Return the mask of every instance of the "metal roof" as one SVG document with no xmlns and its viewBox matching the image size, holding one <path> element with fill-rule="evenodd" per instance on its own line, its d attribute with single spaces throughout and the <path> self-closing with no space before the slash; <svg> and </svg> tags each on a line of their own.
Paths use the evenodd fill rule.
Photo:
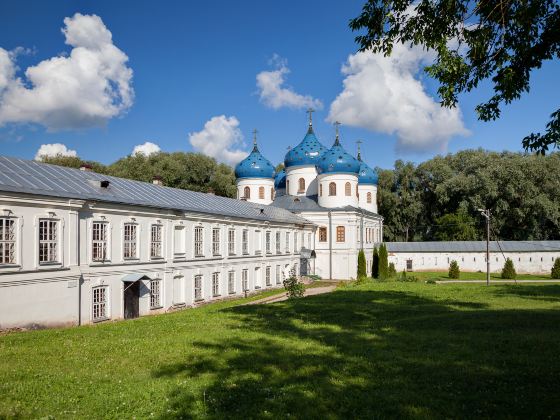
<svg viewBox="0 0 560 420">
<path fill-rule="evenodd" d="M 302 196 L 282 195 L 278 194 L 271 205 L 288 210 L 295 213 L 308 212 L 320 212 L 353 211 L 380 218 L 381 216 L 375 213 L 359 208 L 352 206 L 345 206 L 333 208 L 328 208 L 320 206 L 317 201 L 317 195 L 307 196 Z"/>
<path fill-rule="evenodd" d="M 75 199 L 144 206 L 186 212 L 193 212 L 258 220 L 301 224 L 310 222 L 284 209 L 272 206 L 261 205 L 215 195 L 161 186 L 148 183 L 104 175 L 93 172 L 4 156 L 0 156 L 0 191 L 39 195 L 62 198 Z M 109 181 L 109 186 L 105 189 L 99 185 L 100 181 Z"/>
<path fill-rule="evenodd" d="M 486 252 L 486 241 L 445 241 L 435 242 L 386 242 L 388 252 L 414 253 L 433 252 Z M 560 241 L 555 240 L 549 241 L 499 241 L 499 247 L 497 241 L 490 241 L 490 252 L 500 252 L 500 247 L 503 252 L 560 252 Z"/>
</svg>

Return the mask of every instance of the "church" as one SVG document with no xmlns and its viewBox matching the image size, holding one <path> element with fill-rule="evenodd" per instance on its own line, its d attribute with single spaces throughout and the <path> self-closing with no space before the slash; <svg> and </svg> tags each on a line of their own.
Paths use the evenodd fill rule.
<svg viewBox="0 0 560 420">
<path fill-rule="evenodd" d="M 260 153 L 255 140 L 252 152 L 236 166 L 237 199 L 166 187 L 156 178 L 153 183 L 136 181 L 96 173 L 87 167 L 75 169 L 0 155 L 0 329 L 23 327 L 32 328 L 88 324 L 161 313 L 282 286 L 283 280 L 292 273 L 303 276 L 315 274 L 323 278 L 346 280 L 356 277 L 358 251 L 363 248 L 371 259 L 373 244 L 382 239 L 382 219 L 376 212 L 377 175 L 358 154 L 355 158 L 342 147 L 337 130 L 333 146 L 328 150 L 314 134 L 310 113 L 309 126 L 303 140 L 285 155 L 283 170 L 277 173 L 271 163 Z"/>
</svg>

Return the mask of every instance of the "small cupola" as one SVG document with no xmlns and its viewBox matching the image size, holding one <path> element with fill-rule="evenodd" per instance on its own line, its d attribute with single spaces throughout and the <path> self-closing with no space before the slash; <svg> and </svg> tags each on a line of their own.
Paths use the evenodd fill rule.
<svg viewBox="0 0 560 420">
<path fill-rule="evenodd" d="M 335 123 L 336 131 L 335 141 L 332 147 L 325 153 L 323 155 L 319 161 L 317 167 L 319 174 L 338 173 L 347 173 L 358 174 L 360 167 L 360 162 L 346 151 L 341 144 L 339 138 L 339 131 L 338 127 L 341 123 L 337 122 Z"/>
<path fill-rule="evenodd" d="M 254 129 L 253 148 L 250 154 L 235 167 L 235 175 L 237 179 L 248 178 L 260 178 L 273 179 L 275 170 L 271 162 L 262 155 L 258 149 L 256 137 L 257 130 Z"/>
</svg>

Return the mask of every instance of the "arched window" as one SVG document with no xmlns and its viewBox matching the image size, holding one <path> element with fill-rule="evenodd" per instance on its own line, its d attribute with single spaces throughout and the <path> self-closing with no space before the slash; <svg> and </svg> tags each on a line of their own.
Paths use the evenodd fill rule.
<svg viewBox="0 0 560 420">
<path fill-rule="evenodd" d="M 330 182 L 332 183 L 329 183 L 329 196 L 336 196 L 336 184 L 334 182 Z"/>
<path fill-rule="evenodd" d="M 368 204 L 372 203 L 372 196 L 371 192 L 368 192 L 367 195 L 367 202 Z"/>
<path fill-rule="evenodd" d="M 323 194 L 323 186 L 321 183 L 319 186 L 319 196 L 322 196 Z"/>
<path fill-rule="evenodd" d="M 274 200 L 275 196 L 275 192 L 274 188 L 271 188 L 271 199 Z"/>
<path fill-rule="evenodd" d="M 264 199 L 265 197 L 265 190 L 263 186 L 262 186 L 260 187 L 259 188 L 259 199 Z"/>
<path fill-rule="evenodd" d="M 347 196 L 351 196 L 351 184 L 348 182 L 346 182 L 345 185 L 345 195 Z"/>
<path fill-rule="evenodd" d="M 356 197 L 360 198 L 359 197 L 359 189 L 357 184 L 356 186 Z"/>
<path fill-rule="evenodd" d="M 305 179 L 303 178 L 299 178 L 298 183 L 298 193 L 302 193 L 305 192 Z"/>
<path fill-rule="evenodd" d="M 345 242 L 345 227 L 343 226 L 337 226 L 336 231 L 336 241 L 339 242 Z"/>
<path fill-rule="evenodd" d="M 244 186 L 244 197 L 245 199 L 249 199 L 250 197 L 250 187 L 246 186 L 245 188 Z"/>
<path fill-rule="evenodd" d="M 327 228 L 325 227 L 320 227 L 319 230 L 319 242 L 326 242 L 327 240 Z"/>
<path fill-rule="evenodd" d="M 289 180 L 287 180 L 286 183 L 286 195 L 289 195 Z"/>
</svg>

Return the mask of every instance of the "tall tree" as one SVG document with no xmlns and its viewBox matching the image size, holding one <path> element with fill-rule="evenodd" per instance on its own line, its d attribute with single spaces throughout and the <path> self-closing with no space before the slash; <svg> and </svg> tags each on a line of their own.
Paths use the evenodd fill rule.
<svg viewBox="0 0 560 420">
<path fill-rule="evenodd" d="M 477 240 L 481 238 L 476 227 L 476 222 L 472 216 L 463 208 L 460 208 L 457 212 L 445 214 L 436 220 L 435 239 L 442 241 L 460 241 Z"/>
<path fill-rule="evenodd" d="M 396 43 L 420 45 L 435 52 L 436 58 L 433 65 L 426 67 L 426 72 L 440 83 L 438 91 L 443 106 L 450 107 L 456 106 L 460 94 L 475 89 L 482 83 L 490 83 L 494 93 L 483 103 L 475 107 L 480 120 L 487 121 L 499 118 L 502 106 L 518 99 L 529 90 L 532 71 L 541 67 L 544 61 L 560 57 L 560 6 L 556 0 L 491 0 L 483 1 L 461 0 L 452 1 L 438 0 L 367 0 L 360 15 L 349 22 L 353 31 L 366 31 L 355 38 L 361 50 L 371 50 L 390 55 Z M 560 109 L 553 112 L 545 134 L 538 133 L 529 135 L 523 139 L 524 148 L 544 154 L 552 146 L 560 146 Z"/>
</svg>

